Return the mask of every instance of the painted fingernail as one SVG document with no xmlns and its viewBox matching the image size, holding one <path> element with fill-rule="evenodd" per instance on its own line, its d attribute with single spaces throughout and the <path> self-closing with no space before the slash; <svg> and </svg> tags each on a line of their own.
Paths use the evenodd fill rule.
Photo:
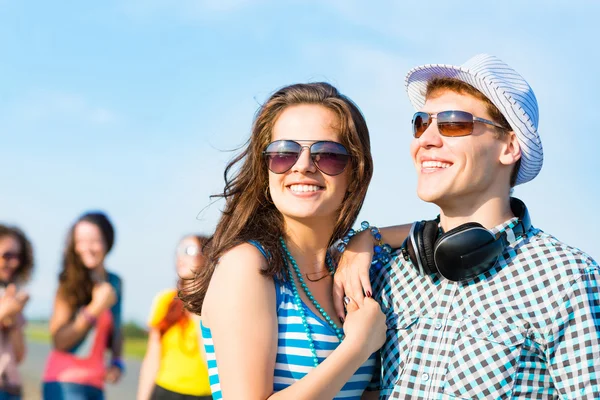
<svg viewBox="0 0 600 400">
<path fill-rule="evenodd" d="M 347 306 L 350 302 L 350 298 L 346 296 L 344 298 L 344 302 Z"/>
<path fill-rule="evenodd" d="M 367 291 L 366 294 L 367 297 L 371 298 L 372 296 L 371 292 L 369 291 Z"/>
<path fill-rule="evenodd" d="M 339 317 L 340 320 L 343 324 L 344 322 L 344 318 L 343 317 Z"/>
</svg>

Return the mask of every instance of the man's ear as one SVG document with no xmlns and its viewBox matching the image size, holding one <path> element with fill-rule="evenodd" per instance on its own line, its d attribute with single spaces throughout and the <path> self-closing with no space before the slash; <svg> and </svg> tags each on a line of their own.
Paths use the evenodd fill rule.
<svg viewBox="0 0 600 400">
<path fill-rule="evenodd" d="M 521 149 L 520 144 L 514 131 L 509 131 L 499 140 L 503 141 L 504 145 L 500 154 L 500 163 L 504 165 L 512 165 L 516 164 L 521 157 Z"/>
</svg>

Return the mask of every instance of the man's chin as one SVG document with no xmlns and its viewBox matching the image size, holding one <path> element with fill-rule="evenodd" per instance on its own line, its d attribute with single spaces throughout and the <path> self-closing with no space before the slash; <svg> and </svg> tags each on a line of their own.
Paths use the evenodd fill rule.
<svg viewBox="0 0 600 400">
<path fill-rule="evenodd" d="M 430 203 L 436 204 L 436 205 L 442 200 L 443 196 L 443 194 L 438 190 L 434 190 L 418 189 L 417 192 L 418 197 L 423 201 Z"/>
</svg>

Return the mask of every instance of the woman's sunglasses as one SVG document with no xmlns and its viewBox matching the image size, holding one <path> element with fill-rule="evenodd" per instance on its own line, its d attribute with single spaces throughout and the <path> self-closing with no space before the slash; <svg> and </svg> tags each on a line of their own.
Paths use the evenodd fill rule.
<svg viewBox="0 0 600 400">
<path fill-rule="evenodd" d="M 437 127 L 440 134 L 447 137 L 454 137 L 467 136 L 473 133 L 474 123 L 478 122 L 490 125 L 505 130 L 506 128 L 492 121 L 474 116 L 471 113 L 463 111 L 444 111 L 436 114 L 431 114 L 424 112 L 418 112 L 414 114 L 412 122 L 413 134 L 415 138 L 419 138 L 431 124 L 433 119 L 437 119 Z"/>
<path fill-rule="evenodd" d="M 301 153 L 304 148 L 308 149 L 311 158 L 316 167 L 323 173 L 330 176 L 340 175 L 346 167 L 350 158 L 349 154 L 345 147 L 339 143 L 331 141 L 321 141 L 313 142 L 310 146 L 302 145 L 297 142 L 311 142 L 309 141 L 278 140 L 271 143 L 267 146 L 263 153 L 270 171 L 277 174 L 281 174 L 290 170 L 299 158 Z"/>
<path fill-rule="evenodd" d="M 0 258 L 1 258 L 5 260 L 6 262 L 10 262 L 12 260 L 19 260 L 20 258 L 20 254 L 18 253 L 10 252 L 6 252 L 2 254 L 1 253 Z"/>
<path fill-rule="evenodd" d="M 178 247 L 176 253 L 181 256 L 189 256 L 194 257 L 201 253 L 200 248 L 200 247 L 196 245 L 185 245 L 187 246 L 182 246 Z"/>
</svg>

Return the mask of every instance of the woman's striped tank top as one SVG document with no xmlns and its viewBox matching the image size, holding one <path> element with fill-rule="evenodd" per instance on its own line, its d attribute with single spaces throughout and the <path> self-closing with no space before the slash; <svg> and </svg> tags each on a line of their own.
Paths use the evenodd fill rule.
<svg viewBox="0 0 600 400">
<path fill-rule="evenodd" d="M 313 363 L 313 357 L 299 311 L 294 301 L 294 297 L 290 282 L 275 281 L 277 300 L 278 332 L 278 347 L 274 375 L 274 392 L 282 390 L 299 380 L 314 368 Z M 327 322 L 302 303 L 310 328 L 313 333 L 313 338 L 319 360 L 321 362 L 338 347 L 339 341 L 334 331 Z M 335 399 L 358 400 L 370 381 L 375 369 L 375 355 L 372 355 L 358 370 L 342 389 Z M 209 373 L 209 379 L 214 400 L 222 399 L 214 347 L 210 329 L 201 325 L 202 335 L 207 358 Z M 264 253 L 262 247 L 256 246 Z"/>
</svg>

